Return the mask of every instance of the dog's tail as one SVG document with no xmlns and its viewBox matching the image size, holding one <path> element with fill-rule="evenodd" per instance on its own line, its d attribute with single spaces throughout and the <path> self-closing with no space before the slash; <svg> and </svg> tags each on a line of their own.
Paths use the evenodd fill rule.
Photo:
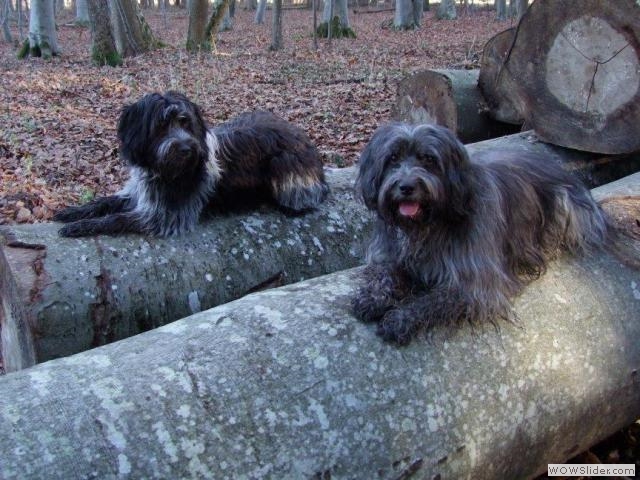
<svg viewBox="0 0 640 480">
<path fill-rule="evenodd" d="M 295 213 L 302 213 L 317 208 L 325 199 L 329 192 L 329 188 L 325 180 L 323 171 L 319 170 L 303 172 L 290 172 L 279 175 L 272 179 L 271 186 L 274 198 L 279 206 L 288 211 Z"/>
<path fill-rule="evenodd" d="M 572 252 L 592 251 L 601 247 L 607 239 L 609 230 L 609 222 L 604 212 L 592 197 L 588 190 L 576 182 L 562 187 L 563 191 L 557 198 L 557 218 L 561 218 L 564 229 L 564 245 Z"/>
</svg>

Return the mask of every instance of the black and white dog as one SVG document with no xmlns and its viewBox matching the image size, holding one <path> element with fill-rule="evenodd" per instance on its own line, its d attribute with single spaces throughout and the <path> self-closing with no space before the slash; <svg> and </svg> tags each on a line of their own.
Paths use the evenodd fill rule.
<svg viewBox="0 0 640 480">
<path fill-rule="evenodd" d="M 465 148 L 448 129 L 439 126 L 392 123 L 378 128 L 361 155 L 357 185 L 368 208 L 376 212 L 378 220 L 368 254 L 365 283 L 353 301 L 354 314 L 362 320 L 379 322 L 377 333 L 386 340 L 406 345 L 419 331 L 438 325 L 458 324 L 462 322 L 493 322 L 500 318 L 512 318 L 510 299 L 519 293 L 524 285 L 544 272 L 548 260 L 562 248 L 577 252 L 600 246 L 607 237 L 607 221 L 587 189 L 552 160 L 514 152 L 491 151 L 470 158 Z"/>
<path fill-rule="evenodd" d="M 59 231 L 62 236 L 72 237 L 133 232 L 164 236 L 178 235 L 192 229 L 207 207 L 229 212 L 271 200 L 286 212 L 299 213 L 316 208 L 326 197 L 328 190 L 319 153 L 306 134 L 300 129 L 271 113 L 263 111 L 244 114 L 226 123 L 210 128 L 205 124 L 199 107 L 179 92 L 170 91 L 163 94 L 153 93 L 124 108 L 120 117 L 117 132 L 120 143 L 120 153 L 130 166 L 130 177 L 123 189 L 114 195 L 98 198 L 84 205 L 68 207 L 55 214 L 54 220 L 68 223 Z"/>
</svg>

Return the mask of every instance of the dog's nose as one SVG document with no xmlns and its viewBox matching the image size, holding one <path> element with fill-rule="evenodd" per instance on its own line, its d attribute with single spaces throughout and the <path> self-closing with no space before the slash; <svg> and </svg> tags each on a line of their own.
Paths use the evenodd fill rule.
<svg viewBox="0 0 640 480">
<path fill-rule="evenodd" d="M 415 188 L 414 184 L 404 183 L 398 186 L 401 193 L 405 196 L 409 196 L 410 195 L 414 192 Z"/>
</svg>

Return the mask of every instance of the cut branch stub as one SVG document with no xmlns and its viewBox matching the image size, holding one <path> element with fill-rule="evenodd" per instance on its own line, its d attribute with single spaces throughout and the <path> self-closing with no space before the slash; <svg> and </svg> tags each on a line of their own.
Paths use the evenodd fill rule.
<svg viewBox="0 0 640 480">
<path fill-rule="evenodd" d="M 603 2 L 596 0 L 537 0 L 527 12 L 516 29 L 512 47 L 504 58 L 502 77 L 498 81 L 514 86 L 517 99 L 514 103 L 529 126 L 533 128 L 543 140 L 567 147 L 602 153 L 625 153 L 640 150 L 640 6 L 634 0 L 621 0 L 614 2 Z"/>
</svg>

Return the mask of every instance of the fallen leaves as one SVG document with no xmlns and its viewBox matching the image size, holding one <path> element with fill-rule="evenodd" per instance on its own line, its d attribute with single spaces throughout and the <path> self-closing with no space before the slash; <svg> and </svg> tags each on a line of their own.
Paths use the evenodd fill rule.
<svg viewBox="0 0 640 480">
<path fill-rule="evenodd" d="M 116 124 L 122 106 L 151 91 L 181 90 L 202 106 L 207 121 L 216 124 L 250 109 L 268 109 L 301 126 L 317 144 L 327 164 L 337 166 L 352 165 L 374 129 L 389 118 L 398 80 L 410 71 L 422 68 L 460 66 L 469 61 L 470 50 L 477 54 L 486 39 L 509 25 L 495 22 L 491 11 L 480 9 L 453 22 L 438 22 L 427 12 L 421 29 L 404 33 L 382 28 L 393 12 L 351 14 L 352 26 L 359 37 L 352 40 L 319 40 L 319 50 L 314 49 L 311 34 L 312 14 L 310 10 L 285 10 L 283 18 L 285 49 L 269 53 L 270 19 L 260 26 L 253 23 L 254 12 L 237 9 L 233 30 L 219 34 L 214 54 L 187 54 L 184 48 L 187 28 L 187 11 L 170 8 L 165 19 L 160 11 L 145 10 L 145 16 L 166 47 L 141 56 L 127 59 L 123 68 L 95 67 L 90 64 L 89 51 L 90 34 L 72 25 L 72 12 L 59 20 L 58 39 L 64 53 L 48 62 L 40 59 L 16 60 L 13 45 L 0 43 L 0 172 L 0 223 L 46 221 L 58 207 L 92 197 L 116 192 L 125 181 L 126 169 L 117 156 Z"/>
</svg>

